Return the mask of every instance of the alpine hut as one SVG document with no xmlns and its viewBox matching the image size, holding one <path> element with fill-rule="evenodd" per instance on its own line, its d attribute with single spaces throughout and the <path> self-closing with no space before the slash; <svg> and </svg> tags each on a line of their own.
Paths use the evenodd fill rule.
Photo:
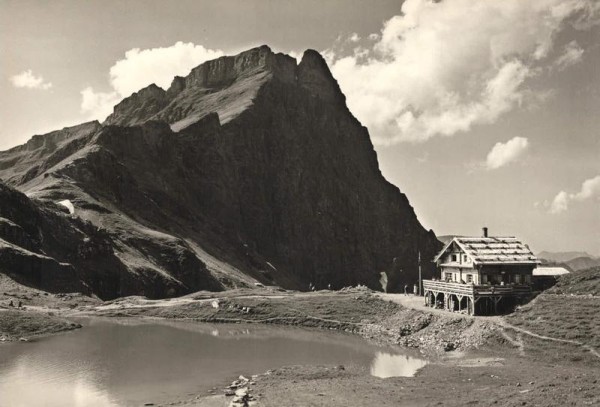
<svg viewBox="0 0 600 407">
<path fill-rule="evenodd" d="M 440 279 L 424 280 L 423 285 L 426 305 L 456 312 L 465 312 L 471 315 L 490 315 L 509 310 L 530 298 L 532 293 L 532 273 L 540 262 L 526 244 L 513 237 L 488 236 L 487 228 L 483 228 L 483 237 L 455 237 L 449 241 L 434 259 L 440 274 Z"/>
</svg>

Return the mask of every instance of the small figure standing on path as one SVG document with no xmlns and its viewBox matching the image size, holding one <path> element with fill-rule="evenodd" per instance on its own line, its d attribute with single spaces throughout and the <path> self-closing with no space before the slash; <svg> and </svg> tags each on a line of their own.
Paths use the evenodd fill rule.
<svg viewBox="0 0 600 407">
<path fill-rule="evenodd" d="M 22 306 L 22 301 L 19 301 L 18 304 L 18 308 L 21 308 Z"/>
<path fill-rule="evenodd" d="M 9 304 L 10 307 L 14 307 L 14 304 L 12 299 Z"/>
<path fill-rule="evenodd" d="M 406 297 L 408 294 L 408 285 L 405 284 L 404 287 L 404 293 Z"/>
</svg>

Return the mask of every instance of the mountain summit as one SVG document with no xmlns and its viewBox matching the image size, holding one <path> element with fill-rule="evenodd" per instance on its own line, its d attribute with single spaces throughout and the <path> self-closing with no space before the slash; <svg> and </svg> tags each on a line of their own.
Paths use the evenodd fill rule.
<svg viewBox="0 0 600 407">
<path fill-rule="evenodd" d="M 211 113 L 217 113 L 222 124 L 228 123 L 249 107 L 264 84 L 272 80 L 298 87 L 324 100 L 338 102 L 341 106 L 345 103 L 345 99 L 322 57 L 318 52 L 311 50 L 305 52 L 301 62 L 297 64 L 295 59 L 287 55 L 273 53 L 267 45 L 232 56 L 226 56 L 204 63 L 193 69 L 186 78 L 176 77 L 167 91 L 153 84 L 128 97 L 114 107 L 113 111 L 104 124 L 129 125 L 140 124 L 150 120 L 164 121 L 170 124 L 173 131 L 180 131 Z"/>
<path fill-rule="evenodd" d="M 198 290 L 218 290 L 261 283 L 305 290 L 311 282 L 318 288 L 339 288 L 360 283 L 379 289 L 380 272 L 386 271 L 391 289 L 416 282 L 418 251 L 422 256 L 424 276 L 431 275 L 433 254 L 441 247 L 434 234 L 421 226 L 405 195 L 382 177 L 368 132 L 346 108 L 345 98 L 320 54 L 308 49 L 299 63 L 264 46 L 207 62 L 193 69 L 187 77 L 176 77 L 167 91 L 152 84 L 120 102 L 104 123 L 92 122 L 34 137 L 24 145 L 0 153 L 0 202 L 0 270 L 20 281 L 54 291 L 81 289 L 106 298 L 135 294 L 156 298 L 183 294 Z"/>
</svg>

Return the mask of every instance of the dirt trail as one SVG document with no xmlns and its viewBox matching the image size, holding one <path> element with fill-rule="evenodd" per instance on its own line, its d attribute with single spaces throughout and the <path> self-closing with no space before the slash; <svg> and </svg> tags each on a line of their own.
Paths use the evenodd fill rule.
<svg viewBox="0 0 600 407">
<path fill-rule="evenodd" d="M 246 299 L 250 298 L 255 299 L 279 299 L 285 297 L 282 295 L 272 294 L 250 294 L 228 295 L 218 295 L 221 293 L 217 292 L 205 298 L 193 298 L 189 296 L 180 297 L 168 299 L 148 299 L 144 297 L 124 297 L 96 306 L 92 308 L 99 311 L 122 309 L 153 308 L 161 307 L 161 308 L 181 306 L 181 305 L 197 303 L 208 303 L 225 299 Z"/>
<path fill-rule="evenodd" d="M 494 323 L 505 330 L 509 329 L 521 334 L 528 335 L 535 338 L 544 340 L 571 344 L 579 346 L 585 349 L 596 357 L 600 358 L 600 353 L 591 346 L 581 342 L 573 340 L 556 338 L 538 334 L 534 332 L 512 325 L 501 316 L 471 316 L 461 313 L 450 313 L 444 310 L 431 308 L 424 305 L 423 298 L 415 295 L 391 294 L 377 293 L 380 298 L 394 302 L 408 308 L 429 313 L 446 316 L 454 316 L 466 318 L 483 319 Z M 519 353 L 523 355 L 524 347 L 519 335 L 514 339 L 501 330 L 501 335 L 519 349 Z M 590 296 L 581 296 L 587 298 Z M 535 298 L 532 303 L 536 301 Z"/>
<path fill-rule="evenodd" d="M 499 330 L 500 335 L 515 347 L 518 351 L 520 356 L 526 356 L 525 349 L 525 345 L 522 340 L 522 337 L 520 333 L 517 333 L 516 337 L 514 338 L 509 335 L 506 331 L 506 329 L 503 329 Z"/>
<path fill-rule="evenodd" d="M 509 323 L 504 319 L 499 317 L 493 321 L 505 329 L 510 329 L 520 333 L 534 337 L 539 339 L 562 343 L 572 344 L 583 347 L 585 349 L 595 356 L 600 358 L 600 353 L 591 346 L 581 342 L 573 340 L 556 338 L 548 336 L 537 334 L 533 332 L 513 325 Z"/>
<path fill-rule="evenodd" d="M 424 304 L 424 297 L 418 296 L 412 294 L 406 295 L 402 294 L 376 293 L 375 295 L 385 300 L 391 301 L 407 308 L 427 313 L 440 315 L 446 317 L 450 316 L 454 317 L 473 318 L 477 318 L 464 313 L 455 312 L 451 313 L 445 310 L 428 307 Z"/>
</svg>

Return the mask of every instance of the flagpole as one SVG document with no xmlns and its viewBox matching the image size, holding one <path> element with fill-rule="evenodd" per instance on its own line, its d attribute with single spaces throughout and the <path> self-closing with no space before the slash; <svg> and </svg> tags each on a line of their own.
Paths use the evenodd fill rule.
<svg viewBox="0 0 600 407">
<path fill-rule="evenodd" d="M 419 276 L 419 280 L 418 295 L 421 296 L 422 294 L 422 277 L 421 266 L 421 262 L 420 249 L 418 252 L 418 264 Z"/>
</svg>

